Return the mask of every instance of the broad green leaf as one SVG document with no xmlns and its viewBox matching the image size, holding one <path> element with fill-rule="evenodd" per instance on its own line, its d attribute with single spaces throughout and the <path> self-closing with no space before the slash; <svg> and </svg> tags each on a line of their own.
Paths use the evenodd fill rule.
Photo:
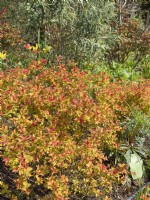
<svg viewBox="0 0 150 200">
<path fill-rule="evenodd" d="M 140 156 L 136 153 L 133 154 L 131 154 L 131 162 L 129 163 L 130 169 L 132 176 L 133 179 L 136 180 L 134 179 L 138 179 L 142 178 L 144 170 L 143 172 L 143 162 Z"/>
</svg>

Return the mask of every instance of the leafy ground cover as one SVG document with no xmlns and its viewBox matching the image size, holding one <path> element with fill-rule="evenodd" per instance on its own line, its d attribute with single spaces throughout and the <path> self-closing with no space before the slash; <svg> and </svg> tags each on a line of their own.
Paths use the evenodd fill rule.
<svg viewBox="0 0 150 200">
<path fill-rule="evenodd" d="M 16 191 L 9 191 L 9 185 L 1 183 L 2 187 L 2 193 L 6 194 L 12 198 L 20 192 L 35 196 L 34 185 L 40 185 L 46 189 L 53 195 L 53 199 L 68 199 L 70 195 L 82 197 L 95 196 L 106 200 L 112 189 L 113 183 L 120 184 L 127 172 L 126 166 L 117 160 L 116 164 L 111 159 L 110 153 L 119 153 L 119 143 L 124 142 L 125 126 L 121 123 L 127 123 L 132 117 L 130 106 L 148 115 L 150 104 L 148 100 L 150 93 L 149 81 L 144 81 L 139 84 L 135 83 L 122 83 L 117 81 L 111 82 L 110 78 L 104 73 L 91 75 L 75 67 L 68 71 L 63 64 L 55 68 L 49 68 L 43 67 L 42 60 L 38 62 L 34 61 L 29 67 L 22 69 L 18 67 L 5 71 L 1 71 L 0 75 L 1 79 L 1 95 L 0 99 L 1 103 L 1 157 L 6 166 L 13 172 L 14 176 L 13 182 L 15 183 Z M 129 132 L 128 141 L 130 145 L 135 135 Z M 134 174 L 140 178 L 143 175 Z"/>
<path fill-rule="evenodd" d="M 121 0 L 113 1 L 93 0 L 87 1 L 73 0 L 17 1 L 13 0 L 9 3 L 5 0 L 1 0 L 0 5 L 0 128 L 0 199 L 5 200 L 48 200 L 76 200 L 80 199 L 89 200 L 148 200 L 150 196 L 149 180 L 150 174 L 150 76 L 150 43 L 148 1 L 125 1 Z"/>
</svg>

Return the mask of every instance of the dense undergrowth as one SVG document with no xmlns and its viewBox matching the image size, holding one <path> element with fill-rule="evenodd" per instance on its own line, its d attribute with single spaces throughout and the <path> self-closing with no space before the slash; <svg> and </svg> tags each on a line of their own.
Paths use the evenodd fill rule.
<svg viewBox="0 0 150 200">
<path fill-rule="evenodd" d="M 48 1 L 17 1 L 13 0 L 9 5 L 7 1 L 2 0 L 0 12 L 0 66 L 0 199 L 13 200 L 37 200 L 41 199 L 64 200 L 82 199 L 87 200 L 97 199 L 106 200 L 127 199 L 134 187 L 139 190 L 136 200 L 149 200 L 149 183 L 143 191 L 141 186 L 149 181 L 150 173 L 150 76 L 150 34 L 147 24 L 148 15 L 146 11 L 137 11 L 142 4 L 147 5 L 144 1 L 102 1 L 93 0 L 87 1 L 73 0 L 65 1 L 61 0 Z"/>
<path fill-rule="evenodd" d="M 96 196 L 105 199 L 106 195 L 112 190 L 112 184 L 121 181 L 126 174 L 126 166 L 120 162 L 114 163 L 108 159 L 109 153 L 119 151 L 120 143 L 125 142 L 125 127 L 132 115 L 130 108 L 133 107 L 146 115 L 150 113 L 150 104 L 149 100 L 150 92 L 150 81 L 144 81 L 137 84 L 128 82 L 124 83 L 117 81 L 112 82 L 108 76 L 104 73 L 91 75 L 76 68 L 72 68 L 70 72 L 63 65 L 50 69 L 45 67 L 40 63 L 34 61 L 28 68 L 17 68 L 0 72 L 1 83 L 1 95 L 0 99 L 1 103 L 1 157 L 5 163 L 15 175 L 14 182 L 16 186 L 16 191 L 11 191 L 9 195 L 17 195 L 17 191 L 28 194 L 34 195 L 33 188 L 35 184 L 42 185 L 52 193 L 54 199 L 67 199 L 70 195 L 85 196 Z M 8 193 L 10 185 L 4 184 L 3 193 Z M 129 145 L 135 138 L 134 132 L 129 138 Z"/>
</svg>

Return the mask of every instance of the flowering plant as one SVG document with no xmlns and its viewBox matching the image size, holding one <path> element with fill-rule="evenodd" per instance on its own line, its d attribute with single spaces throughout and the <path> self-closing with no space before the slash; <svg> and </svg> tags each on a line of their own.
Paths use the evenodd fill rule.
<svg viewBox="0 0 150 200">
<path fill-rule="evenodd" d="M 146 109 L 145 112 L 149 109 L 148 104 L 143 105 L 144 98 L 144 91 L 147 90 L 146 95 L 148 94 L 149 89 L 148 85 L 124 84 L 117 82 L 112 83 L 106 74 L 91 75 L 81 71 L 75 67 L 68 71 L 64 65 L 60 64 L 60 66 L 55 68 L 44 68 L 42 62 L 34 61 L 29 67 L 22 69 L 18 67 L 4 72 L 0 72 L 1 87 L 0 94 L 0 114 L 1 118 L 0 137 L 0 142 L 1 150 L 0 157 L 15 175 L 14 182 L 18 191 L 29 196 L 33 193 L 35 184 L 43 187 L 57 200 L 67 199 L 74 195 L 82 197 L 94 196 L 103 199 L 108 199 L 106 195 L 111 192 L 113 183 L 121 181 L 121 174 L 126 172 L 125 165 L 114 166 L 109 163 L 106 154 L 108 149 L 112 151 L 119 147 L 118 134 L 122 133 L 123 129 L 118 123 L 126 116 L 130 116 L 130 110 L 127 103 L 141 109 Z M 4 192 L 11 198 L 14 192 L 8 192 L 7 187 L 2 182 L 1 186 Z"/>
</svg>

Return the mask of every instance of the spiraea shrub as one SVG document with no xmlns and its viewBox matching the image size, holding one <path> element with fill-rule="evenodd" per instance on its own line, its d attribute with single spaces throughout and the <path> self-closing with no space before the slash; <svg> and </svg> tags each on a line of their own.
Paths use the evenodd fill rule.
<svg viewBox="0 0 150 200">
<path fill-rule="evenodd" d="M 112 184 L 121 181 L 125 172 L 125 165 L 114 166 L 107 160 L 106 153 L 107 149 L 112 150 L 119 148 L 118 135 L 123 133 L 123 127 L 120 126 L 120 121 L 125 119 L 125 116 L 130 116 L 130 110 L 129 105 L 141 110 L 145 112 L 149 112 L 150 105 L 147 96 L 150 91 L 149 82 L 131 83 L 111 82 L 110 78 L 104 73 L 93 75 L 83 72 L 75 67 L 68 71 L 65 66 L 61 65 L 55 68 L 46 68 L 39 62 L 34 61 L 29 67 L 22 69 L 18 67 L 13 69 L 0 72 L 0 157 L 7 168 L 12 172 L 14 186 L 9 185 L 1 175 L 0 187 L 3 195 L 11 199 L 21 199 L 21 194 L 26 195 L 30 198 L 32 196 L 36 197 L 36 193 L 35 186 L 46 189 L 53 199 L 58 200 L 70 199 L 76 196 L 80 198 L 85 197 L 96 197 L 99 199 L 107 199 L 112 189 Z"/>
</svg>

